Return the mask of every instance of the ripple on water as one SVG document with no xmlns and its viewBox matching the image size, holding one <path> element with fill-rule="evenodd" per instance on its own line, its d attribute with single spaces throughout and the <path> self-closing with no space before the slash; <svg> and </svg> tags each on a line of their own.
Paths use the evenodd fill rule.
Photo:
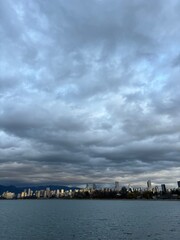
<svg viewBox="0 0 180 240">
<path fill-rule="evenodd" d="M 3 201 L 0 205 L 0 229 L 0 239 L 7 240 L 35 240 L 40 239 L 47 240 L 51 239 L 52 240 L 62 239 L 69 240 L 79 240 L 83 239 L 90 240 L 112 240 L 116 239 L 123 240 L 143 240 L 147 239 L 152 240 L 168 240 L 172 238 L 174 240 L 179 240 L 179 227 L 180 223 L 179 219 L 180 213 L 180 205 L 175 202 L 171 203 L 163 202 L 152 202 L 144 201 L 138 202 L 132 201 L 116 201 L 118 202 L 110 201 L 65 201 L 25 201 L 21 202 L 15 201 L 9 202 Z"/>
</svg>

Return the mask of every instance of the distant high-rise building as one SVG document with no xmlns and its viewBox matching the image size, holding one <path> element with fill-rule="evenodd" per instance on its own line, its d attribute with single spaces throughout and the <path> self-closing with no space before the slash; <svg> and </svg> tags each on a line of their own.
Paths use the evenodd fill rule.
<svg viewBox="0 0 180 240">
<path fill-rule="evenodd" d="M 51 192 L 49 187 L 47 187 L 46 190 L 46 197 L 49 198 L 51 197 Z"/>
<path fill-rule="evenodd" d="M 2 196 L 3 198 L 8 199 L 13 199 L 15 196 L 15 194 L 11 192 L 7 192 L 9 191 L 5 192 L 2 194 Z"/>
<path fill-rule="evenodd" d="M 163 193 L 166 193 L 167 189 L 166 191 L 166 185 L 165 184 L 161 184 L 161 188 Z"/>
<path fill-rule="evenodd" d="M 47 193 L 45 189 L 44 192 L 43 197 L 46 198 L 47 197 Z"/>
<path fill-rule="evenodd" d="M 64 189 L 61 189 L 61 194 L 64 194 Z"/>
<path fill-rule="evenodd" d="M 40 195 L 40 191 L 36 191 L 36 197 L 38 198 L 42 197 Z"/>
<path fill-rule="evenodd" d="M 32 196 L 32 192 L 30 188 L 29 187 L 27 194 L 28 197 Z"/>
<path fill-rule="evenodd" d="M 115 191 L 120 191 L 120 185 L 118 181 L 116 181 L 115 184 Z"/>
<path fill-rule="evenodd" d="M 128 186 L 128 190 L 129 192 L 133 192 L 134 191 L 133 187 L 129 184 Z"/>
<path fill-rule="evenodd" d="M 56 192 L 56 197 L 59 198 L 60 194 L 60 190 L 58 188 Z"/>
<path fill-rule="evenodd" d="M 180 181 L 177 181 L 178 188 L 180 188 Z"/>
<path fill-rule="evenodd" d="M 155 192 L 159 192 L 159 190 L 158 186 L 155 186 Z"/>
<path fill-rule="evenodd" d="M 147 183 L 147 187 L 148 191 L 151 191 L 152 189 L 151 180 L 148 180 Z"/>
<path fill-rule="evenodd" d="M 86 185 L 86 189 L 89 190 L 96 190 L 96 184 L 94 183 L 87 183 Z"/>
</svg>

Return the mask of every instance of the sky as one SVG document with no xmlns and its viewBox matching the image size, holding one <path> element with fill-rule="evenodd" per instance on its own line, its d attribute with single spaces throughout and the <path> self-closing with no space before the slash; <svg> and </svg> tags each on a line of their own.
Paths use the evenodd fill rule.
<svg viewBox="0 0 180 240">
<path fill-rule="evenodd" d="M 180 1 L 176 0 L 169 1 L 159 0 L 155 1 L 137 0 L 68 0 L 28 0 L 0 0 L 0 184 L 83 184 L 88 183 L 109 184 L 119 181 L 121 186 L 127 184 L 144 186 L 149 178 L 154 185 L 164 183 L 170 186 L 177 186 L 176 182 L 180 179 L 180 37 Z"/>
</svg>

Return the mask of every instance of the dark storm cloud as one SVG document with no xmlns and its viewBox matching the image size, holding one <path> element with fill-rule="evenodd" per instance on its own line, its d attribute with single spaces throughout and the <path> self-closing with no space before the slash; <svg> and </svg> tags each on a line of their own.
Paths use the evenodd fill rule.
<svg viewBox="0 0 180 240">
<path fill-rule="evenodd" d="M 179 63 L 180 19 L 179 15 L 180 5 L 178 1 L 174 0 L 167 4 L 163 0 L 153 1 L 138 0 L 130 1 L 117 1 L 97 0 L 87 1 L 77 0 L 73 2 L 61 0 L 49 1 L 24 1 L 0 0 L 0 137 L 0 182 L 5 183 L 60 183 L 83 183 L 88 182 L 109 183 L 118 180 L 123 184 L 128 183 L 141 184 L 150 178 L 155 183 L 167 182 L 171 184 L 177 180 L 180 167 L 179 155 L 180 151 L 180 137 L 179 108 L 180 102 Z M 171 172 L 172 179 L 168 178 Z"/>
</svg>

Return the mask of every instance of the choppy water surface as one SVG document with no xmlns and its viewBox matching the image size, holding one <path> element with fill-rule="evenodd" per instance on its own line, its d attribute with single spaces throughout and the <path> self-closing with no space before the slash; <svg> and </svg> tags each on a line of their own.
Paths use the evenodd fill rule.
<svg viewBox="0 0 180 240">
<path fill-rule="evenodd" d="M 70 240 L 81 240 L 79 239 L 88 240 L 114 240 L 118 239 L 127 240 L 145 239 L 154 240 L 167 240 L 171 239 L 176 240 L 180 240 L 180 201 L 133 201 L 99 200 L 27 200 L 23 201 L 20 200 L 16 201 L 0 201 L 0 239 L 7 240 L 37 240 L 44 239 L 53 240 L 57 239 Z"/>
</svg>

